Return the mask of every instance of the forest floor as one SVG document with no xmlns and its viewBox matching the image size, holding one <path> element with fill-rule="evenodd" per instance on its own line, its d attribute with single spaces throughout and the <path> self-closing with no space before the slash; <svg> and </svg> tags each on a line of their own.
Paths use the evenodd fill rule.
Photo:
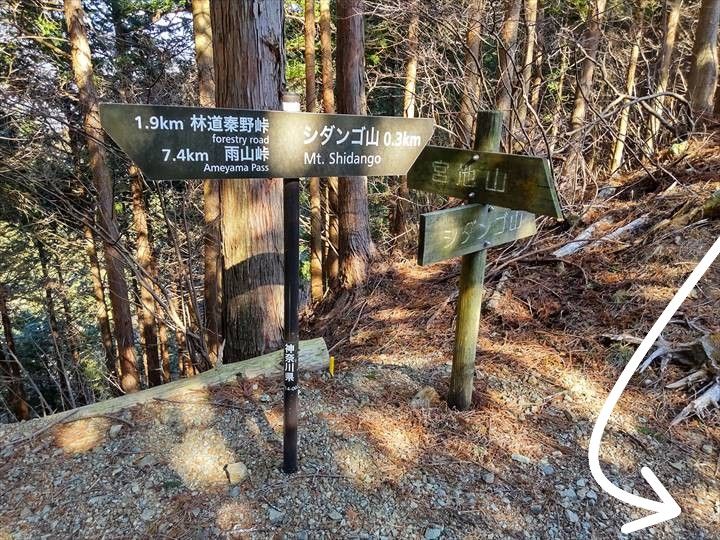
<svg viewBox="0 0 720 540">
<path fill-rule="evenodd" d="M 544 231 L 527 251 L 537 253 L 503 267 L 510 272 L 498 302 L 482 314 L 474 409 L 465 413 L 449 410 L 441 401 L 419 409 L 409 406 L 417 391 L 429 385 L 445 395 L 452 356 L 454 304 L 459 261 L 422 268 L 400 257 L 376 267 L 366 292 L 349 301 L 338 316 L 318 317 L 308 325 L 308 335 L 325 337 L 336 359 L 336 372 L 302 377 L 299 474 L 287 477 L 281 473 L 282 386 L 279 380 L 227 385 L 196 393 L 178 402 L 156 402 L 118 415 L 64 423 L 40 432 L 49 420 L 0 427 L 0 442 L 36 433 L 24 444 L 0 447 L 0 538 L 498 538 L 621 538 L 620 526 L 645 514 L 604 494 L 591 477 L 586 458 L 594 419 L 634 348 L 606 336 L 627 334 L 642 338 L 695 265 L 720 233 L 720 221 L 706 222 L 589 247 L 564 262 L 552 257 L 550 246 L 563 245 L 577 232 Z M 717 538 L 720 520 L 720 419 L 714 415 L 668 426 L 693 396 L 688 391 L 668 390 L 663 386 L 687 374 L 672 364 L 662 373 L 657 364 L 633 379 L 614 412 L 602 443 L 601 459 L 607 476 L 624 489 L 653 497 L 638 471 L 648 465 L 678 501 L 683 513 L 675 520 L 636 534 L 635 538 Z M 702 201 L 720 187 L 720 164 L 716 146 L 695 160 L 675 159 L 672 170 L 681 183 L 668 192 L 669 181 L 609 200 L 584 219 L 589 223 L 604 216 L 615 216 L 611 230 L 647 213 L 653 225 L 688 201 Z M 715 264 L 663 333 L 671 344 L 699 338 L 700 329 L 720 332 L 720 268 Z M 229 486 L 223 466 L 240 460 L 249 467 L 247 480 Z M 491 253 L 487 297 L 491 297 L 507 254 Z"/>
</svg>

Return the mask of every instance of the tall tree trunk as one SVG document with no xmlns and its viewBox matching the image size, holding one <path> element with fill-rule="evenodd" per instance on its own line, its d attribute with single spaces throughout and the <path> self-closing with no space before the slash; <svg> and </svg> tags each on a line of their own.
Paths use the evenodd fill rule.
<svg viewBox="0 0 720 540">
<path fill-rule="evenodd" d="M 222 278 L 220 218 L 220 182 L 216 180 L 204 180 L 204 279 L 205 327 L 209 359 L 213 366 L 217 363 L 220 343 L 222 339 L 221 334 L 222 313 L 221 306 L 221 282 Z M 204 107 L 215 107 L 215 83 L 213 69 L 212 31 L 209 0 L 192 0 L 194 40 L 199 89 L 199 104 Z"/>
<path fill-rule="evenodd" d="M 521 5 L 521 0 L 506 0 L 505 19 L 502 26 L 498 48 L 498 86 L 496 94 L 496 109 L 503 112 L 504 126 L 509 126 L 510 113 L 513 105 L 512 96 L 517 67 L 515 62 Z"/>
<path fill-rule="evenodd" d="M 642 2 L 636 7 L 635 20 L 635 26 L 636 31 L 633 42 L 627 75 L 626 88 L 626 93 L 629 97 L 635 94 L 635 84 L 638 61 L 640 53 L 641 43 L 644 30 L 644 3 Z M 622 108 L 618 131 L 610 166 L 610 173 L 613 174 L 621 167 L 623 160 L 626 141 L 629 126 L 630 110 L 629 106 Z"/>
<path fill-rule="evenodd" d="M 672 62 L 672 58 L 675 47 L 678 26 L 681 14 L 682 0 L 672 0 L 670 6 L 670 11 L 666 13 L 663 36 L 663 40 L 657 63 L 657 81 L 654 93 L 661 94 L 667 91 L 670 77 L 670 73 Z M 648 126 L 648 137 L 646 142 L 649 154 L 654 153 L 661 122 L 654 115 L 650 115 Z M 654 109 L 657 114 L 663 114 L 665 105 L 667 100 L 665 96 L 659 96 L 654 103 Z"/>
<path fill-rule="evenodd" d="M 582 158 L 584 135 L 584 124 L 586 119 L 588 104 L 591 100 L 593 95 L 593 83 L 595 68 L 595 63 L 602 33 L 601 28 L 605 16 L 606 0 L 594 0 L 591 4 L 585 30 L 580 45 L 584 52 L 585 58 L 582 63 L 577 81 L 573 112 L 571 118 L 571 125 L 570 154 L 566 163 L 565 173 L 573 177 Z"/>
<path fill-rule="evenodd" d="M 254 357 L 279 348 L 282 344 L 283 284 L 282 182 L 278 179 L 257 179 L 253 180 L 223 180 L 221 186 L 221 215 L 223 247 L 223 334 L 226 340 L 225 353 L 231 361 Z M 213 46 L 216 83 L 216 101 L 218 106 L 257 109 L 279 109 L 284 81 L 283 0 L 247 0 L 242 2 L 212 2 L 211 7 L 213 30 Z"/>
<path fill-rule="evenodd" d="M 557 94 L 554 106 L 554 113 L 552 119 L 552 124 L 550 136 L 550 151 L 552 152 L 557 144 L 558 134 L 560 128 L 561 122 L 564 122 L 563 114 L 564 110 L 565 84 L 568 68 L 568 49 L 565 44 L 561 41 L 559 45 L 559 53 L 561 57 L 559 72 L 559 78 L 557 86 Z"/>
<path fill-rule="evenodd" d="M 322 220 L 321 201 L 320 178 L 314 177 L 309 179 L 310 211 L 311 232 L 310 240 L 311 297 L 313 301 L 320 301 L 324 294 L 322 248 Z M 304 29 L 305 49 L 304 53 L 305 67 L 306 112 L 315 112 L 317 104 L 316 89 L 316 64 L 315 59 L 316 55 L 315 46 L 316 33 L 315 22 L 315 0 L 305 0 L 305 14 Z"/>
<path fill-rule="evenodd" d="M 365 284 L 367 277 L 369 262 L 374 253 L 374 248 L 370 234 L 367 183 L 367 177 L 344 177 L 339 179 L 339 248 L 340 262 L 339 285 L 346 290 Z M 364 60 L 364 24 L 362 0 L 338 0 L 337 25 L 338 111 L 343 114 L 365 115 Z"/>
<path fill-rule="evenodd" d="M 479 73 L 481 65 L 480 55 L 481 35 L 481 17 L 484 11 L 485 0 L 471 0 L 469 5 L 467 18 L 469 22 L 466 37 L 464 63 L 464 85 L 460 104 L 459 121 L 459 139 L 456 146 L 468 148 L 472 147 L 477 104 L 480 87 L 480 78 Z"/>
<path fill-rule="evenodd" d="M 521 83 L 522 95 L 518 105 L 518 113 L 517 124 L 520 129 L 524 127 L 528 109 L 528 103 L 531 99 L 531 90 L 532 72 L 535 61 L 535 48 L 537 40 L 537 28 L 538 0 L 525 0 L 525 5 L 524 16 L 526 32 L 525 54 L 521 74 L 522 79 Z"/>
<path fill-rule="evenodd" d="M 150 238 L 145 200 L 143 189 L 143 181 L 139 169 L 133 165 L 130 170 L 130 181 L 133 216 L 133 223 L 136 234 L 136 259 L 145 277 L 143 282 L 151 285 L 151 280 L 153 272 L 153 260 L 154 256 Z M 141 284 L 139 288 L 140 309 L 138 315 L 139 319 L 138 323 L 141 334 L 144 339 L 145 354 L 149 386 L 157 386 L 163 383 L 163 377 L 158 340 L 156 316 L 156 304 L 153 292 Z"/>
<path fill-rule="evenodd" d="M 720 0 L 703 0 L 701 6 L 696 29 L 688 85 L 690 102 L 694 113 L 701 116 L 712 113 L 714 109 L 714 97 L 718 81 L 718 33 L 720 22 Z"/>
<path fill-rule="evenodd" d="M 41 241 L 36 237 L 34 241 L 37 250 L 41 268 L 41 273 L 43 280 L 43 287 L 45 295 L 45 306 L 48 318 L 48 323 L 57 360 L 56 373 L 58 384 L 61 393 L 60 397 L 64 407 L 66 402 L 71 408 L 75 408 L 76 404 L 72 387 L 69 369 L 65 362 L 65 355 L 66 341 L 60 331 L 53 292 L 57 284 L 51 278 L 49 270 L 50 256 Z"/>
<path fill-rule="evenodd" d="M 542 5 L 537 8 L 536 14 L 535 33 L 535 45 L 537 49 L 534 57 L 535 73 L 531 85 L 531 95 L 530 100 L 532 108 L 536 111 L 540 111 L 541 92 L 544 88 L 543 81 L 543 68 L 545 52 L 544 35 L 541 31 L 543 27 L 544 14 Z"/>
<path fill-rule="evenodd" d="M 5 339 L 5 345 L 12 356 L 8 357 L 0 343 L 0 373 L 8 390 L 7 402 L 12 412 L 15 416 L 17 420 L 27 420 L 30 416 L 30 410 L 28 405 L 25 391 L 22 380 L 22 374 L 18 363 L 16 350 L 7 301 L 8 296 L 6 287 L 0 283 L 0 321 L 2 325 Z"/>
<path fill-rule="evenodd" d="M 79 92 L 79 100 L 84 112 L 83 128 L 87 136 L 87 146 L 90 159 L 90 167 L 98 197 L 98 222 L 103 232 L 103 240 L 115 333 L 121 370 L 121 387 L 126 392 L 134 392 L 138 390 L 138 380 L 133 343 L 133 333 L 127 284 L 124 273 L 125 265 L 117 246 L 120 236 L 113 210 L 113 183 L 104 146 L 104 136 L 100 122 L 97 95 L 93 80 L 93 70 L 81 0 L 64 0 L 65 16 L 71 48 L 72 69 Z"/>
<path fill-rule="evenodd" d="M 418 56 L 419 21 L 420 15 L 417 1 L 413 1 L 407 8 L 411 10 L 408 31 L 408 53 L 405 74 L 405 83 L 403 101 L 403 116 L 407 118 L 414 118 L 416 114 L 416 91 Z M 407 221 L 408 203 L 410 194 L 406 175 L 402 175 L 400 179 L 391 222 L 392 231 L 395 236 L 401 238 L 399 245 L 404 245 L 405 241 L 404 235 L 407 231 Z"/>
<path fill-rule="evenodd" d="M 322 91 L 323 111 L 328 114 L 336 113 L 334 88 L 335 82 L 333 67 L 332 44 L 332 24 L 330 6 L 330 0 L 320 0 L 320 34 L 322 78 Z M 339 262 L 338 251 L 339 247 L 338 198 L 338 177 L 328 177 L 327 182 L 326 233 L 328 244 L 324 263 L 325 267 L 324 272 L 329 283 L 334 283 L 339 277 Z"/>
<path fill-rule="evenodd" d="M 77 402 L 78 406 L 94 402 L 94 397 L 90 393 L 81 371 L 80 346 L 80 342 L 78 333 L 71 307 L 70 300 L 68 296 L 68 288 L 60 258 L 56 254 L 52 259 L 57 277 L 54 287 L 60 299 L 61 303 L 63 316 L 62 331 L 61 333 L 64 337 L 72 363 L 71 366 L 78 388 L 83 394 L 84 402 Z"/>
<path fill-rule="evenodd" d="M 100 264 L 98 256 L 94 234 L 90 226 L 85 223 L 83 230 L 85 251 L 89 261 L 90 267 L 90 275 L 92 283 L 93 296 L 96 306 L 96 316 L 101 337 L 103 349 L 105 354 L 106 366 L 108 374 L 118 377 L 117 366 L 117 359 L 111 329 L 105 294 L 105 289 L 103 284 Z"/>
</svg>

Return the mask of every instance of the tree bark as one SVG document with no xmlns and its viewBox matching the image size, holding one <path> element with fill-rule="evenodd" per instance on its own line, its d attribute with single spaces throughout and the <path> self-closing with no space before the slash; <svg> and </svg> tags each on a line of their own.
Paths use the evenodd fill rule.
<svg viewBox="0 0 720 540">
<path fill-rule="evenodd" d="M 0 321 L 2 325 L 5 338 L 5 345 L 12 356 L 8 357 L 0 344 L 0 373 L 8 390 L 7 403 L 17 420 L 26 420 L 30 418 L 30 409 L 28 405 L 25 391 L 22 380 L 22 374 L 19 366 L 17 362 L 17 350 L 16 350 L 7 301 L 8 296 L 6 287 L 0 283 Z"/>
<path fill-rule="evenodd" d="M 587 113 L 587 104 L 592 98 L 595 63 L 602 33 L 601 26 L 604 19 L 606 7 L 606 0 L 594 0 L 591 6 L 585 30 L 580 45 L 585 55 L 577 81 L 573 112 L 571 118 L 571 126 L 570 153 L 566 165 L 567 174 L 573 175 L 572 167 L 576 167 L 582 158 L 584 135 L 584 125 Z"/>
<path fill-rule="evenodd" d="M 496 96 L 496 109 L 503 113 L 503 122 L 505 126 L 509 127 L 508 121 L 513 104 L 512 97 L 513 86 L 516 76 L 516 69 L 515 60 L 517 45 L 517 40 L 521 6 L 521 0 L 507 0 L 506 4 L 505 19 L 502 26 L 498 48 L 498 86 Z"/>
<path fill-rule="evenodd" d="M 405 72 L 405 83 L 403 101 L 403 116 L 407 118 L 414 118 L 416 114 L 416 92 L 418 57 L 419 21 L 420 17 L 417 2 L 413 1 L 408 8 L 411 12 L 408 30 L 408 54 Z M 404 245 L 404 236 L 407 231 L 407 221 L 408 203 L 410 194 L 406 175 L 402 175 L 400 179 L 391 222 L 392 233 L 401 240 L 398 245 Z M 470 30 L 467 38 L 470 39 Z"/>
<path fill-rule="evenodd" d="M 481 26 L 480 18 L 484 10 L 484 0 L 471 0 L 468 10 L 468 26 L 466 37 L 464 63 L 464 90 L 461 97 L 459 117 L 459 139 L 456 146 L 467 148 L 471 147 L 473 138 L 477 104 L 479 95 L 480 85 L 479 71 L 481 64 L 480 60 Z"/>
<path fill-rule="evenodd" d="M 120 234 L 115 219 L 113 207 L 113 183 L 104 146 L 104 135 L 100 123 L 97 94 L 93 80 L 93 70 L 81 0 L 64 0 L 65 16 L 71 48 L 72 69 L 79 92 L 79 100 L 84 112 L 83 126 L 87 137 L 87 146 L 90 159 L 90 167 L 98 199 L 98 222 L 104 236 L 103 240 L 115 334 L 121 371 L 120 384 L 125 393 L 138 391 L 138 378 L 133 345 L 133 333 L 127 284 L 124 273 L 125 265 L 121 255 L 116 245 L 120 240 Z"/>
<path fill-rule="evenodd" d="M 644 3 L 642 2 L 636 7 L 635 20 L 635 25 L 636 31 L 633 42 L 627 74 L 626 89 L 626 94 L 632 97 L 635 93 L 635 84 L 637 68 L 644 28 Z M 622 110 L 610 166 L 610 173 L 611 175 L 618 171 L 622 164 L 624 155 L 625 146 L 629 125 L 630 111 L 630 107 L 624 107 Z"/>
<path fill-rule="evenodd" d="M 153 260 L 154 256 L 150 238 L 145 200 L 143 190 L 143 181 L 139 169 L 133 165 L 130 170 L 130 182 L 133 213 L 133 223 L 136 234 L 136 256 L 138 264 L 146 278 L 143 282 L 149 282 L 153 272 Z M 139 322 L 140 331 L 144 339 L 144 343 L 149 386 L 156 386 L 163 383 L 163 377 L 158 340 L 156 316 L 157 307 L 153 293 L 140 283 L 140 301 Z"/>
<path fill-rule="evenodd" d="M 672 0 L 670 7 L 670 11 L 666 13 L 662 46 L 658 57 L 657 70 L 657 83 L 655 89 L 655 94 L 660 94 L 667 91 L 670 77 L 670 71 L 672 63 L 672 58 L 675 47 L 678 26 L 681 14 L 682 0 Z M 648 153 L 654 153 L 661 122 L 654 115 L 650 115 L 648 127 L 648 137 L 647 141 Z M 659 115 L 663 113 L 666 101 L 666 96 L 661 96 L 655 100 L 654 105 L 655 112 Z"/>
<path fill-rule="evenodd" d="M 718 33 L 720 22 L 720 0 L 703 0 L 701 6 L 695 33 L 695 37 L 692 56 L 690 73 L 688 81 L 689 99 L 694 113 L 700 116 L 712 113 L 714 109 L 714 97 L 718 81 Z"/>
<path fill-rule="evenodd" d="M 226 340 L 225 353 L 231 362 L 257 356 L 282 347 L 283 283 L 282 182 L 278 179 L 257 179 L 253 180 L 223 180 L 221 186 L 221 217 L 223 246 L 223 334 Z M 284 78 L 283 5 L 282 0 L 248 0 L 243 2 L 213 2 L 211 6 L 217 106 L 253 109 L 280 109 Z"/>
<path fill-rule="evenodd" d="M 521 130 L 524 126 L 528 110 L 528 103 L 531 99 L 531 90 L 532 72 L 535 61 L 535 48 L 537 40 L 537 28 L 538 0 L 524 0 L 525 7 L 524 14 L 526 33 L 525 53 L 522 68 L 522 82 L 521 80 L 522 95 L 518 105 L 518 112 L 517 125 Z"/>
<path fill-rule="evenodd" d="M 320 301 L 324 294 L 322 248 L 322 220 L 321 201 L 320 178 L 313 177 L 309 179 L 310 211 L 310 260 L 311 282 L 311 297 L 313 301 Z M 305 49 L 304 53 L 305 67 L 306 112 L 315 112 L 317 104 L 316 89 L 316 63 L 315 58 L 316 54 L 315 45 L 316 34 L 315 21 L 315 0 L 305 0 L 305 12 L 304 29 Z"/>
<path fill-rule="evenodd" d="M 216 180 L 204 180 L 204 205 L 204 285 L 205 327 L 208 355 L 212 366 L 216 365 L 221 341 L 222 312 L 221 305 L 221 284 L 222 276 L 220 218 L 220 182 Z M 195 53 L 198 76 L 199 102 L 202 107 L 215 107 L 215 86 L 213 62 L 212 30 L 209 0 L 192 0 L 193 25 Z"/>
<path fill-rule="evenodd" d="M 90 275 L 92 283 L 93 296 L 96 306 L 96 316 L 101 337 L 103 349 L 105 354 L 106 366 L 108 374 L 118 377 L 117 363 L 109 316 L 106 303 L 105 290 L 102 279 L 101 269 L 96 246 L 94 234 L 90 226 L 86 224 L 83 228 L 85 251 L 88 257 L 90 266 Z"/>
<path fill-rule="evenodd" d="M 330 0 L 320 0 L 320 33 L 322 80 L 322 91 L 323 111 L 328 114 L 336 113 L 335 104 L 333 62 L 332 49 L 332 26 L 330 6 Z M 338 251 L 339 247 L 338 200 L 338 177 L 329 177 L 326 182 L 327 190 L 326 200 L 327 204 L 326 211 L 326 234 L 328 244 L 324 261 L 324 272 L 328 283 L 334 283 L 339 277 L 339 262 Z"/>
<path fill-rule="evenodd" d="M 344 177 L 339 179 L 339 249 L 340 261 L 339 286 L 344 289 L 350 289 L 362 285 L 366 282 L 369 264 L 374 252 L 374 248 L 370 235 L 367 184 L 367 177 Z M 337 7 L 338 40 L 337 45 L 338 87 L 338 111 L 343 114 L 365 115 L 364 60 L 364 33 L 363 0 L 339 0 Z"/>
</svg>

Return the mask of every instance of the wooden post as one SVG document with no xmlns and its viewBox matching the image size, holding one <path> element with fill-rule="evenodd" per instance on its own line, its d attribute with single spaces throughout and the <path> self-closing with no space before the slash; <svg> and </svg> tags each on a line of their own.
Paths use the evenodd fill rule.
<svg viewBox="0 0 720 540">
<path fill-rule="evenodd" d="M 471 253 L 462 257 L 459 291 L 456 312 L 457 325 L 453 361 L 448 396 L 448 406 L 461 410 L 466 410 L 471 406 L 473 388 L 474 370 L 482 300 L 484 291 L 484 279 L 487 250 Z M 495 152 L 499 150 L 502 132 L 503 114 L 499 111 L 479 111 L 477 117 L 475 142 L 474 147 L 475 151 Z"/>
</svg>

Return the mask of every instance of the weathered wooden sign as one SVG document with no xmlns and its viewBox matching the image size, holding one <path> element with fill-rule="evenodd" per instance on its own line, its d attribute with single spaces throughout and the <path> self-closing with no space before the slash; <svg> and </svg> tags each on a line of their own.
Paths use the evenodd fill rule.
<svg viewBox="0 0 720 540">
<path fill-rule="evenodd" d="M 381 176 L 406 174 L 432 135 L 434 128 L 433 120 L 267 111 L 147 105 L 101 104 L 100 109 L 102 125 L 113 139 L 151 179 L 290 178 L 314 176 Z"/>
<path fill-rule="evenodd" d="M 483 250 L 537 234 L 535 215 L 527 212 L 486 205 L 471 204 L 421 215 L 418 255 L 418 264 L 422 266 Z"/>
<path fill-rule="evenodd" d="M 471 407 L 482 297 L 488 248 L 536 234 L 535 213 L 562 219 L 562 212 L 553 182 L 550 165 L 546 159 L 497 153 L 501 141 L 503 113 L 499 111 L 480 111 L 477 116 L 474 151 L 440 147 L 426 147 L 408 174 L 408 187 L 428 192 L 464 199 L 472 204 L 421 215 L 418 261 L 421 266 L 462 255 L 456 316 L 456 330 L 452 368 L 447 398 L 449 406 L 464 410 Z"/>
<path fill-rule="evenodd" d="M 422 152 L 408 174 L 408 184 L 411 188 L 447 196 L 466 199 L 472 202 L 491 204 L 513 209 L 517 209 L 562 219 L 562 213 L 548 160 L 544 158 L 485 152 L 477 152 L 452 148 L 428 146 Z"/>
</svg>

